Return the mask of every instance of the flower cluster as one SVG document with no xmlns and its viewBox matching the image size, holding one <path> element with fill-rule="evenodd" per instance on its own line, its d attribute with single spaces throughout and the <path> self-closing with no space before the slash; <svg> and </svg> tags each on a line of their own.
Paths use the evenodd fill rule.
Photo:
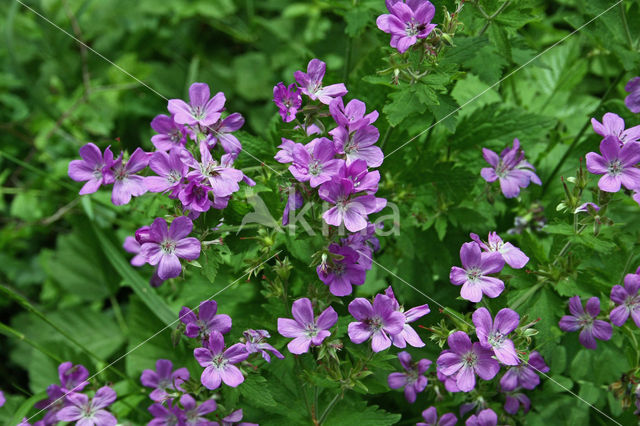
<svg viewBox="0 0 640 426">
<path fill-rule="evenodd" d="M 309 135 L 318 136 L 304 145 L 284 137 L 275 158 L 279 163 L 290 164 L 288 169 L 294 179 L 288 190 L 288 197 L 282 221 L 283 225 L 289 224 L 293 213 L 307 204 L 311 207 L 316 203 L 324 202 L 322 217 L 327 225 L 339 228 L 339 233 L 343 232 L 342 226 L 351 234 L 345 238 L 329 243 L 317 271 L 319 277 L 336 297 L 352 294 L 352 285 L 360 285 L 364 283 L 366 272 L 371 266 L 371 254 L 378 244 L 373 234 L 376 228 L 369 220 L 369 215 L 378 212 L 386 206 L 386 199 L 376 197 L 380 175 L 378 171 L 370 169 L 381 166 L 384 157 L 381 149 L 374 145 L 379 137 L 379 131 L 373 124 L 378 118 L 377 111 L 366 113 L 366 106 L 361 100 L 353 99 L 346 104 L 342 97 L 348 92 L 344 84 L 322 85 L 326 69 L 325 63 L 317 59 L 309 61 L 307 72 L 298 71 L 294 74 L 297 85 L 286 86 L 280 82 L 274 89 L 274 100 L 285 123 L 296 120 L 301 137 L 306 140 Z M 302 108 L 302 94 L 308 98 L 309 104 Z M 331 117 L 331 123 L 323 123 L 321 117 Z M 298 115 L 305 115 L 302 121 L 298 120 Z"/>
<path fill-rule="evenodd" d="M 172 116 L 158 115 L 152 120 L 151 127 L 158 133 L 150 139 L 157 151 L 148 153 L 138 147 L 126 162 L 122 153 L 115 159 L 110 147 L 106 148 L 103 154 L 94 143 L 89 143 L 79 149 L 82 160 L 74 160 L 69 163 L 68 176 L 75 181 L 86 182 L 79 194 L 95 193 L 101 185 L 113 184 L 112 199 L 114 205 L 128 204 L 133 196 L 141 196 L 147 192 L 164 193 L 171 199 L 178 201 L 184 216 L 175 217 L 168 231 L 165 219 L 157 217 L 152 225 L 138 230 L 135 237 L 128 238 L 124 246 L 125 250 L 136 254 L 131 263 L 138 267 L 146 262 L 157 267 L 151 283 L 159 286 L 164 280 L 179 276 L 181 268 L 178 258 L 193 260 L 200 256 L 200 242 L 194 238 L 185 238 L 192 230 L 191 220 L 210 209 L 224 209 L 233 193 L 239 190 L 241 180 L 250 185 L 256 184 L 232 165 L 243 147 L 233 132 L 241 128 L 245 120 L 238 112 L 223 117 L 225 97 L 221 91 L 211 98 L 209 86 L 204 83 L 193 83 L 189 90 L 189 104 L 177 98 L 169 100 L 167 107 Z M 139 175 L 147 166 L 155 175 L 145 176 Z"/>
<path fill-rule="evenodd" d="M 527 188 L 531 182 L 541 186 L 540 178 L 536 175 L 534 166 L 525 160 L 525 155 L 524 150 L 520 149 L 520 141 L 516 138 L 513 143 L 513 148 L 507 147 L 498 155 L 493 151 L 486 148 L 482 149 L 484 159 L 492 166 L 489 168 L 483 168 L 480 175 L 489 183 L 499 180 L 501 190 L 506 198 L 514 198 L 519 195 L 521 188 Z"/>
<path fill-rule="evenodd" d="M 33 425 L 42 426 L 49 426 L 56 425 L 60 422 L 74 422 L 89 426 L 115 426 L 117 422 L 116 417 L 106 409 L 116 400 L 116 392 L 108 386 L 99 387 L 92 397 L 82 392 L 89 384 L 89 372 L 85 367 L 79 364 L 74 366 L 71 362 L 64 362 L 58 366 L 59 384 L 53 384 L 47 387 L 47 398 L 36 403 L 35 408 L 46 411 L 44 417 Z"/>
<path fill-rule="evenodd" d="M 260 353 L 263 359 L 270 363 L 269 352 L 279 358 L 284 356 L 265 340 L 271 335 L 265 330 L 244 330 L 244 339 L 226 347 L 224 334 L 230 333 L 232 326 L 231 316 L 217 313 L 217 304 L 213 299 L 200 302 L 197 313 L 186 307 L 181 308 L 179 316 L 184 334 L 198 343 L 193 352 L 194 357 L 203 369 L 199 384 L 190 380 L 190 374 L 186 368 L 173 369 L 173 363 L 169 360 L 160 359 L 156 363 L 156 370 L 144 370 L 140 379 L 143 385 L 153 389 L 149 396 L 155 402 L 148 408 L 154 419 L 148 424 L 158 426 L 167 424 L 208 426 L 220 424 L 209 420 L 207 416 L 219 408 L 213 394 L 200 388 L 200 384 L 210 391 L 218 390 L 222 384 L 235 388 L 244 382 L 245 377 L 239 365 L 253 354 Z M 235 410 L 220 419 L 222 424 L 233 424 L 242 420 L 242 410 Z M 244 425 L 254 425 L 245 421 Z"/>
</svg>

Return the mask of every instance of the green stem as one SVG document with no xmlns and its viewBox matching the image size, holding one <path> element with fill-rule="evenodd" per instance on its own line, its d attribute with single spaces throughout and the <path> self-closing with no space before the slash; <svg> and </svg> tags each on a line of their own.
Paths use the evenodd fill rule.
<svg viewBox="0 0 640 426">
<path fill-rule="evenodd" d="M 8 337 L 13 337 L 26 343 L 58 363 L 63 363 L 64 361 L 56 355 L 50 352 L 45 348 L 38 343 L 29 339 L 25 335 L 18 331 L 0 322 L 0 334 L 4 334 Z"/>
<path fill-rule="evenodd" d="M 322 424 L 340 399 L 341 397 L 341 393 L 337 393 L 327 406 L 324 411 L 318 422 L 319 425 L 323 425 Z"/>
<path fill-rule="evenodd" d="M 389 126 L 386 131 L 383 137 L 383 139 L 379 146 L 380 146 L 380 149 L 383 150 L 386 143 L 393 128 L 393 126 Z"/>
<path fill-rule="evenodd" d="M 491 23 L 505 8 L 509 6 L 511 2 L 509 1 L 505 1 L 499 9 L 494 12 L 491 16 L 487 16 L 486 12 L 478 5 L 477 5 L 479 9 L 483 15 L 487 20 L 485 24 L 478 34 L 478 36 L 480 36 L 484 34 L 484 33 L 488 28 Z"/>
<path fill-rule="evenodd" d="M 625 31 L 625 35 L 631 51 L 635 50 L 634 45 L 628 24 L 626 17 L 626 12 L 624 4 L 625 3 L 621 1 L 619 4 L 619 10 L 623 27 Z"/>
</svg>

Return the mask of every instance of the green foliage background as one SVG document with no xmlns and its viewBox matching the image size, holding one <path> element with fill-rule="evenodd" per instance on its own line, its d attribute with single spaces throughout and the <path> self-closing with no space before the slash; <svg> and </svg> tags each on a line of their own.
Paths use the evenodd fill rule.
<svg viewBox="0 0 640 426">
<path fill-rule="evenodd" d="M 271 100 L 273 84 L 293 81 L 292 74 L 316 56 L 327 63 L 327 82 L 346 82 L 350 95 L 382 113 L 378 121 L 385 158 L 380 194 L 400 207 L 400 235 L 382 238 L 382 249 L 357 296 L 369 297 L 390 284 L 406 307 L 429 302 L 433 312 L 419 324 L 429 327 L 444 318 L 436 305 L 404 283 L 408 282 L 446 307 L 465 313 L 473 309 L 447 280 L 450 267 L 459 263 L 458 249 L 472 231 L 483 236 L 493 229 L 505 235 L 517 216 L 531 216 L 534 205 L 552 226 L 543 231 L 529 228 L 512 240 L 533 259 L 525 271 L 508 271 L 506 295 L 488 302 L 494 312 L 507 305 L 532 319 L 540 318 L 534 345 L 551 365 L 551 378 L 625 425 L 636 421 L 631 409 L 624 410 L 607 387 L 638 365 L 638 348 L 629 346 L 624 333 L 638 337 L 636 328 L 617 329 L 611 342 L 599 342 L 597 352 L 581 348 L 575 334 L 563 334 L 556 325 L 571 295 L 598 296 L 606 308 L 610 288 L 640 264 L 638 205 L 622 194 L 607 215 L 614 221 L 594 237 L 591 228 L 576 236 L 571 215 L 555 210 L 564 195 L 559 177 L 575 175 L 579 157 L 597 149 L 600 139 L 586 124 L 609 110 L 622 116 L 629 127 L 640 123 L 623 105 L 625 82 L 639 73 L 640 1 L 623 1 L 575 35 L 565 38 L 614 3 L 606 0 L 512 1 L 489 23 L 473 3 L 466 4 L 459 18 L 464 25 L 440 54 L 432 72 L 416 84 L 393 85 L 386 74 L 389 36 L 375 28 L 375 18 L 386 11 L 382 0 L 287 1 L 177 0 L 162 2 L 147 0 L 44 0 L 25 3 L 112 62 L 85 49 L 53 25 L 13 0 L 0 3 L 0 212 L 0 280 L 4 289 L 0 298 L 0 377 L 8 402 L 0 411 L 0 423 L 9 424 L 34 411 L 30 407 L 57 378 L 57 363 L 67 360 L 86 365 L 93 374 L 115 360 L 97 379 L 113 385 L 120 396 L 112 411 L 132 425 L 148 422 L 147 398 L 139 386 L 139 374 L 163 356 L 188 367 L 195 378 L 200 370 L 184 342 L 173 347 L 168 329 L 128 355 L 122 356 L 176 318 L 181 306 L 191 306 L 234 283 L 216 298 L 222 312 L 233 315 L 235 337 L 245 328 L 269 328 L 279 349 L 287 342 L 275 334 L 275 317 L 289 315 L 281 304 L 266 296 L 261 272 L 247 280 L 246 269 L 277 252 L 292 260 L 294 293 L 302 297 L 309 282 L 318 282 L 308 256 L 318 247 L 318 240 L 260 234 L 258 243 L 225 233 L 225 246 L 212 246 L 186 271 L 185 280 L 173 280 L 156 291 L 146 284 L 152 269 L 133 270 L 121 245 L 125 237 L 167 211 L 165 198 L 147 195 L 119 208 L 110 204 L 107 190 L 80 199 L 78 185 L 67 178 L 67 165 L 87 141 L 118 150 L 151 149 L 149 120 L 166 109 L 166 98 L 184 98 L 189 84 L 199 80 L 226 94 L 228 110 L 241 112 L 248 120 L 239 137 L 248 153 L 271 165 L 281 135 L 280 119 Z M 252 375 L 240 388 L 223 390 L 224 400 L 245 410 L 245 419 L 263 424 L 310 424 L 297 380 L 320 389 L 320 405 L 325 406 L 335 393 L 337 385 L 320 376 L 298 377 L 291 355 Z M 340 402 L 327 420 L 326 425 L 413 424 L 436 399 L 432 389 L 420 395 L 417 404 L 408 405 L 400 392 L 388 392 L 385 376 L 399 368 L 394 355 L 386 353 L 372 361 L 370 375 Z M 529 187 L 518 200 L 508 200 L 488 190 L 478 171 L 485 166 L 480 147 L 500 150 L 517 136 L 545 185 Z M 532 413 L 504 420 L 510 423 L 545 424 L 605 424 L 609 421 L 548 379 L 532 394 Z M 248 198 L 258 191 L 277 221 L 284 205 L 277 189 L 286 182 L 245 153 L 238 161 L 259 184 L 253 192 L 241 191 L 223 213 L 206 219 L 214 225 L 224 215 L 225 226 L 236 227 L 251 208 Z M 412 352 L 435 361 L 440 348 L 420 329 L 427 346 Z M 458 394 L 437 402 L 438 412 L 456 411 L 465 396 Z M 503 0 L 481 0 L 480 5 L 489 15 L 504 5 Z M 436 23 L 442 22 L 444 9 L 456 10 L 452 1 L 436 2 Z M 346 335 L 346 306 L 341 307 L 337 338 Z M 553 263 L 569 236 L 573 246 L 562 262 Z M 498 411 L 503 401 L 496 393 L 487 403 Z M 255 237 L 256 229 L 246 229 L 239 236 Z M 558 41 L 558 47 L 535 57 Z M 147 84 L 146 88 L 119 68 Z M 353 360 L 359 349 L 349 348 Z"/>
</svg>

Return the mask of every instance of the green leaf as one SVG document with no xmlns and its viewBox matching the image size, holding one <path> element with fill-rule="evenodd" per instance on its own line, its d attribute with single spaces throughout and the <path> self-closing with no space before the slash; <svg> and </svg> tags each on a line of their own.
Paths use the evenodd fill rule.
<svg viewBox="0 0 640 426">
<path fill-rule="evenodd" d="M 399 90 L 389 95 L 392 101 L 384 106 L 383 110 L 390 124 L 393 126 L 400 124 L 406 118 L 413 114 L 418 114 L 422 113 L 426 110 L 427 104 L 423 103 L 421 99 L 428 98 L 427 91 L 419 91 L 414 88 L 414 86 L 425 86 L 423 85 L 407 85 Z"/>
<path fill-rule="evenodd" d="M 241 395 L 245 397 L 250 404 L 260 407 L 273 407 L 277 405 L 270 390 L 270 386 L 265 378 L 256 374 L 249 374 L 244 381 L 238 388 Z"/>
<path fill-rule="evenodd" d="M 131 287 L 139 298 L 147 305 L 151 312 L 155 315 L 167 325 L 172 324 L 176 321 L 177 316 L 157 294 L 155 290 L 141 277 L 125 259 L 120 250 L 116 249 L 114 245 L 94 223 L 93 229 L 102 247 L 107 258 L 120 275 L 127 285 Z"/>
<path fill-rule="evenodd" d="M 355 425 L 362 426 L 382 426 L 393 425 L 401 419 L 401 415 L 390 413 L 381 409 L 376 405 L 366 406 L 366 402 L 359 402 L 353 405 L 341 404 L 339 403 L 325 422 L 325 426 L 351 426 Z"/>
</svg>

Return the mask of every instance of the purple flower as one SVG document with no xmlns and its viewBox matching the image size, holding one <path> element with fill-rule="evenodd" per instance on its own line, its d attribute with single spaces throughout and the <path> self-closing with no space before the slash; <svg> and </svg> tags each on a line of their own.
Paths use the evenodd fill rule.
<svg viewBox="0 0 640 426">
<path fill-rule="evenodd" d="M 627 274 L 624 279 L 624 287 L 616 285 L 612 288 L 610 296 L 612 301 L 617 305 L 611 312 L 609 316 L 612 323 L 617 326 L 622 326 L 628 319 L 630 314 L 637 327 L 640 327 L 640 296 L 637 291 L 640 289 L 640 275 L 634 274 Z"/>
<path fill-rule="evenodd" d="M 332 180 L 338 173 L 344 160 L 334 159 L 335 152 L 333 144 L 328 138 L 319 138 L 313 140 L 306 146 L 298 145 L 294 147 L 292 156 L 294 161 L 289 170 L 294 177 L 300 182 L 305 182 L 309 181 L 311 187 L 315 188 L 323 183 Z"/>
<path fill-rule="evenodd" d="M 260 353 L 265 361 L 270 362 L 270 356 L 268 351 L 272 352 L 277 358 L 283 359 L 284 357 L 280 352 L 264 340 L 271 337 L 269 333 L 265 330 L 257 330 L 249 329 L 242 332 L 246 340 L 245 346 L 246 350 L 249 354 L 256 353 Z"/>
<path fill-rule="evenodd" d="M 629 81 L 625 87 L 625 91 L 630 94 L 625 98 L 625 104 L 631 112 L 636 113 L 640 113 L 640 77 L 634 77 Z"/>
<path fill-rule="evenodd" d="M 472 302 L 479 302 L 482 298 L 483 294 L 491 298 L 498 297 L 504 289 L 504 282 L 497 278 L 487 276 L 487 274 L 496 273 L 502 270 L 505 263 L 502 256 L 499 252 L 488 252 L 482 253 L 479 245 L 474 242 L 462 244 L 460 255 L 463 268 L 455 266 L 451 268 L 450 275 L 450 280 L 453 285 L 463 285 L 461 291 L 461 297 Z"/>
<path fill-rule="evenodd" d="M 234 365 L 245 360 L 249 355 L 242 343 L 237 343 L 225 350 L 224 347 L 224 339 L 221 333 L 217 331 L 212 331 L 209 335 L 208 340 L 204 342 L 204 347 L 194 349 L 194 356 L 200 365 L 205 368 L 201 376 L 201 383 L 208 389 L 217 389 L 222 382 L 231 387 L 236 387 L 244 381 L 244 377 L 239 368 Z"/>
<path fill-rule="evenodd" d="M 611 324 L 601 320 L 597 320 L 596 318 L 600 312 L 600 302 L 597 297 L 593 297 L 588 300 L 586 306 L 586 313 L 583 308 L 579 296 L 575 296 L 569 299 L 569 309 L 572 315 L 562 317 L 559 323 L 559 327 L 564 331 L 576 331 L 581 330 L 579 337 L 580 344 L 589 349 L 596 349 L 597 344 L 595 339 L 603 340 L 605 341 L 610 339 L 612 334 L 612 328 Z"/>
<path fill-rule="evenodd" d="M 416 364 L 412 363 L 412 357 L 408 352 L 403 351 L 398 354 L 398 358 L 402 366 L 407 371 L 404 373 L 395 372 L 388 375 L 388 384 L 391 389 L 396 389 L 404 387 L 404 391 L 405 397 L 410 404 L 416 402 L 416 395 L 425 389 L 428 381 L 424 374 L 433 362 L 427 359 L 422 359 Z"/>
<path fill-rule="evenodd" d="M 184 409 L 183 416 L 184 414 L 184 426 L 212 426 L 213 422 L 203 417 L 217 409 L 217 404 L 215 400 L 211 399 L 205 401 L 198 405 L 195 399 L 190 394 L 185 394 L 180 397 L 180 403 Z"/>
<path fill-rule="evenodd" d="M 499 361 L 506 365 L 518 365 L 520 362 L 518 357 L 512 340 L 508 339 L 507 335 L 517 328 L 520 318 L 518 313 L 508 308 L 501 309 L 497 314 L 494 322 L 489 311 L 483 307 L 476 310 L 472 316 L 473 322 L 476 328 L 476 334 L 481 344 L 486 347 L 491 348 Z"/>
<path fill-rule="evenodd" d="M 442 352 L 438 358 L 437 362 L 438 370 L 443 374 L 447 376 L 454 376 L 456 381 L 456 385 L 462 392 L 470 392 L 475 386 L 476 381 L 475 376 L 476 374 L 484 380 L 490 380 L 494 378 L 498 372 L 500 367 L 498 362 L 492 358 L 494 353 L 491 349 L 487 349 L 477 342 L 472 344 L 468 335 L 461 331 L 457 331 L 448 336 L 448 342 L 450 349 Z"/>
<path fill-rule="evenodd" d="M 223 93 L 219 92 L 212 98 L 210 98 L 210 90 L 208 85 L 204 83 L 193 83 L 189 89 L 189 95 L 190 103 L 188 104 L 180 99 L 172 99 L 168 101 L 168 111 L 173 114 L 174 121 L 179 124 L 194 126 L 198 124 L 205 127 L 213 125 L 220 117 L 226 100 Z"/>
<path fill-rule="evenodd" d="M 157 272 L 159 278 L 163 280 L 179 276 L 182 270 L 179 258 L 183 258 L 189 260 L 194 260 L 199 257 L 201 248 L 200 241 L 196 238 L 191 237 L 185 238 L 192 231 L 193 225 L 191 220 L 185 216 L 181 216 L 173 220 L 169 228 L 164 218 L 156 218 L 150 228 L 150 241 L 141 245 L 141 255 L 145 257 L 150 265 L 158 265 Z"/>
<path fill-rule="evenodd" d="M 324 77 L 326 69 L 326 64 L 322 61 L 318 59 L 312 59 L 309 63 L 307 69 L 307 73 L 300 71 L 295 71 L 294 76 L 302 93 L 308 96 L 313 100 L 317 99 L 322 103 L 328 105 L 336 97 L 344 96 L 348 91 L 343 83 L 330 85 L 325 87 L 322 86 L 322 81 Z"/>
<path fill-rule="evenodd" d="M 258 426 L 257 424 L 245 422 L 241 422 L 243 415 L 243 409 L 238 409 L 222 419 L 222 423 L 221 424 L 214 422 L 212 426 L 232 426 L 237 424 L 239 426 Z"/>
<path fill-rule="evenodd" d="M 47 387 L 47 391 L 48 398 L 37 402 L 34 407 L 41 410 L 47 409 L 47 412 L 42 420 L 45 425 L 52 425 L 58 423 L 57 414 L 64 407 L 69 405 L 66 398 L 66 394 L 77 392 L 81 392 L 89 383 L 87 380 L 89 376 L 89 372 L 84 366 L 79 364 L 74 366 L 70 361 L 59 364 L 58 373 L 61 386 L 54 384 Z"/>
<path fill-rule="evenodd" d="M 216 197 L 223 197 L 228 196 L 239 190 L 239 182 L 243 180 L 244 175 L 241 171 L 224 164 L 220 163 L 214 160 L 206 143 L 200 143 L 201 162 L 197 162 L 193 157 L 189 155 L 184 158 L 187 164 L 194 169 L 187 174 L 187 179 L 192 180 L 203 181 L 207 183 Z"/>
<path fill-rule="evenodd" d="M 188 171 L 188 167 L 183 163 L 177 150 L 172 150 L 169 154 L 159 151 L 153 153 L 149 161 L 149 167 L 159 176 L 150 176 L 144 178 L 144 182 L 149 192 L 162 192 L 171 191 L 170 198 L 176 198 L 179 191 L 182 187 L 182 182 Z"/>
<path fill-rule="evenodd" d="M 282 143 L 278 146 L 281 150 L 273 157 L 279 162 L 285 164 L 293 162 L 293 151 L 296 146 L 304 146 L 301 144 L 296 143 L 291 140 L 285 138 L 281 138 Z"/>
<path fill-rule="evenodd" d="M 400 53 L 404 53 L 408 48 L 416 43 L 418 39 L 425 39 L 437 25 L 431 23 L 435 13 L 435 7 L 428 1 L 421 2 L 411 1 L 407 3 L 397 0 L 387 0 L 387 8 L 391 14 L 385 14 L 378 17 L 376 21 L 378 27 L 381 31 L 391 34 L 391 39 L 390 46 L 396 48 Z"/>
<path fill-rule="evenodd" d="M 186 131 L 184 126 L 176 123 L 173 118 L 166 115 L 160 114 L 155 117 L 151 122 L 152 129 L 158 133 L 160 133 L 151 137 L 151 141 L 158 151 L 170 151 L 176 148 L 183 148 L 186 144 Z"/>
<path fill-rule="evenodd" d="M 288 190 L 289 193 L 285 207 L 283 211 L 282 226 L 285 226 L 289 224 L 290 218 L 291 213 L 300 208 L 304 205 L 304 200 L 302 194 L 292 186 Z"/>
<path fill-rule="evenodd" d="M 245 121 L 244 117 L 238 113 L 233 113 L 222 120 L 218 121 L 215 125 L 208 127 L 210 133 L 208 141 L 208 146 L 213 147 L 218 141 L 227 155 L 228 154 L 238 154 L 242 150 L 242 146 L 239 140 L 231 133 L 240 129 L 244 125 Z"/>
<path fill-rule="evenodd" d="M 287 87 L 280 81 L 273 89 L 273 100 L 278 108 L 283 121 L 287 123 L 293 121 L 295 118 L 296 114 L 302 103 L 302 99 L 296 88 L 295 84 L 292 84 Z"/>
<path fill-rule="evenodd" d="M 480 411 L 477 415 L 473 415 L 468 418 L 465 423 L 466 426 L 496 426 L 498 419 L 497 415 L 492 409 L 487 409 Z"/>
<path fill-rule="evenodd" d="M 521 188 L 527 188 L 530 182 L 541 185 L 541 181 L 535 173 L 535 168 L 524 159 L 524 151 L 520 149 L 520 143 L 517 137 L 514 141 L 513 148 L 506 147 L 499 156 L 494 152 L 483 147 L 483 158 L 493 167 L 481 169 L 481 176 L 489 183 L 499 180 L 500 184 L 501 190 L 506 198 L 513 198 L 518 196 Z"/>
<path fill-rule="evenodd" d="M 393 300 L 383 294 L 377 294 L 374 300 L 373 307 L 367 299 L 361 298 L 356 298 L 349 304 L 348 309 L 351 314 L 359 322 L 351 322 L 348 326 L 348 333 L 349 337 L 353 343 L 359 344 L 371 338 L 371 345 L 373 352 L 379 352 L 388 348 L 392 345 L 390 336 L 394 336 L 402 332 L 405 321 L 404 315 L 402 313 L 395 311 Z"/>
<path fill-rule="evenodd" d="M 204 212 L 209 210 L 214 204 L 207 194 L 213 189 L 198 181 L 192 180 L 181 190 L 178 196 L 185 209 L 191 210 L 195 212 Z"/>
<path fill-rule="evenodd" d="M 297 355 L 308 352 L 310 345 L 318 346 L 331 334 L 328 330 L 337 322 L 338 316 L 334 309 L 330 306 L 323 311 L 316 319 L 313 312 L 313 308 L 311 302 L 308 298 L 302 298 L 295 301 L 292 306 L 292 314 L 294 319 L 284 318 L 278 318 L 277 325 L 278 331 L 283 337 L 294 338 L 287 346 L 290 352 Z"/>
<path fill-rule="evenodd" d="M 581 205 L 575 209 L 574 214 L 576 214 L 580 212 L 592 213 L 596 212 L 600 210 L 600 207 L 594 203 L 590 202 L 586 202 Z"/>
<path fill-rule="evenodd" d="M 505 396 L 506 400 L 504 406 L 505 411 L 510 414 L 513 415 L 517 414 L 521 405 L 525 414 L 529 411 L 530 407 L 530 400 L 525 394 L 517 392 L 517 393 L 506 394 Z"/>
<path fill-rule="evenodd" d="M 640 143 L 628 143 L 621 147 L 617 138 L 613 136 L 606 136 L 600 144 L 600 150 L 602 155 L 592 152 L 587 153 L 586 158 L 586 163 L 588 171 L 594 174 L 603 175 L 599 180 L 598 185 L 601 190 L 607 192 L 616 192 L 620 190 L 621 185 L 630 190 L 636 189 L 640 189 L 640 170 L 634 167 L 640 160 Z"/>
<path fill-rule="evenodd" d="M 6 400 L 4 395 L 2 391 L 0 389 L 0 407 L 1 407 L 5 404 Z"/>
<path fill-rule="evenodd" d="M 170 360 L 160 359 L 156 361 L 156 371 L 148 369 L 144 370 L 140 379 L 143 386 L 147 387 L 154 388 L 149 397 L 154 401 L 161 402 L 171 397 L 170 393 L 177 390 L 183 391 L 180 385 L 189 379 L 189 371 L 185 368 L 180 368 L 174 371 L 172 362 Z"/>
<path fill-rule="evenodd" d="M 166 407 L 159 403 L 152 404 L 148 409 L 149 411 L 154 417 L 146 426 L 178 426 L 184 424 L 185 419 L 183 411 L 170 399 L 167 403 L 167 407 Z"/>
<path fill-rule="evenodd" d="M 350 132 L 353 132 L 359 128 L 372 123 L 376 121 L 379 115 L 377 111 L 374 111 L 366 115 L 366 107 L 365 103 L 357 99 L 352 100 L 345 106 L 341 97 L 333 100 L 329 105 L 330 112 L 333 118 L 338 125 L 345 128 Z"/>
<path fill-rule="evenodd" d="M 232 327 L 232 320 L 230 316 L 225 314 L 217 314 L 217 303 L 213 300 L 206 300 L 199 303 L 198 316 L 190 309 L 183 306 L 179 314 L 179 320 L 186 325 L 185 334 L 188 337 L 206 340 L 211 332 L 215 331 L 224 334 L 228 333 Z"/>
<path fill-rule="evenodd" d="M 79 149 L 79 153 L 83 160 L 73 160 L 69 163 L 68 170 L 68 175 L 72 180 L 80 182 L 86 181 L 85 185 L 81 188 L 79 194 L 83 195 L 96 192 L 101 185 L 113 182 L 113 176 L 110 171 L 101 151 L 94 143 L 88 143 Z M 108 147 L 105 154 L 111 150 Z"/>
<path fill-rule="evenodd" d="M 530 354 L 528 363 L 522 363 L 516 366 L 510 367 L 500 380 L 501 390 L 509 392 L 521 387 L 525 389 L 531 390 L 538 386 L 540 382 L 540 379 L 537 372 L 545 373 L 549 371 L 549 368 L 542 357 L 537 351 L 534 351 Z"/>
<path fill-rule="evenodd" d="M 330 225 L 337 226 L 344 224 L 347 229 L 351 232 L 356 232 L 366 228 L 368 221 L 368 214 L 374 213 L 383 209 L 386 205 L 386 199 L 376 197 L 372 195 L 364 195 L 353 198 L 351 196 L 354 192 L 354 187 L 352 182 L 347 179 L 331 180 L 323 184 L 318 191 L 320 198 L 335 205 L 328 210 L 322 216 L 326 223 Z"/>
<path fill-rule="evenodd" d="M 393 305 L 395 310 L 403 314 L 405 321 L 403 328 L 401 332 L 391 337 L 393 345 L 399 348 L 406 348 L 407 343 L 414 347 L 424 347 L 425 345 L 416 332 L 409 324 L 409 323 L 417 320 L 430 312 L 430 307 L 426 304 L 414 307 L 405 312 L 396 299 L 391 286 L 389 286 L 385 291 L 386 296 L 393 300 Z"/>
<path fill-rule="evenodd" d="M 135 255 L 131 260 L 131 264 L 134 266 L 139 267 L 146 263 L 146 258 L 140 254 L 141 249 L 141 245 L 145 243 L 150 241 L 150 233 L 149 235 L 150 227 L 148 226 L 144 226 L 136 230 L 135 237 L 127 236 L 124 241 L 123 246 L 124 250 Z"/>
<path fill-rule="evenodd" d="M 594 130 L 598 134 L 604 137 L 613 136 L 623 145 L 630 142 L 638 142 L 640 139 L 640 125 L 625 130 L 625 122 L 621 117 L 613 113 L 605 113 L 603 117 L 603 122 L 601 123 L 594 118 L 590 119 Z"/>
<path fill-rule="evenodd" d="M 457 421 L 457 417 L 452 413 L 447 413 L 438 418 L 436 407 L 432 406 L 422 412 L 422 416 L 425 422 L 420 422 L 415 425 L 417 426 L 455 426 Z"/>
<path fill-rule="evenodd" d="M 364 192 L 368 194 L 374 194 L 378 189 L 378 185 L 380 178 L 380 173 L 377 171 L 368 172 L 367 163 L 363 160 L 357 159 L 348 166 L 345 162 L 340 169 L 339 174 L 340 178 L 347 179 L 353 183 L 354 192 Z"/>
<path fill-rule="evenodd" d="M 352 285 L 360 285 L 364 284 L 366 277 L 366 272 L 364 267 L 358 263 L 359 255 L 356 251 L 349 247 L 343 247 L 332 243 L 329 247 L 329 251 L 337 255 L 342 256 L 342 259 L 334 258 L 331 265 L 322 262 L 316 269 L 319 278 L 324 284 L 329 286 L 330 291 L 333 295 L 341 297 L 352 294 Z"/>
<path fill-rule="evenodd" d="M 505 243 L 499 235 L 495 232 L 490 232 L 488 235 L 488 239 L 487 243 L 481 241 L 478 235 L 474 233 L 470 234 L 471 239 L 477 243 L 485 252 L 497 252 L 501 254 L 505 262 L 511 267 L 515 269 L 520 269 L 524 267 L 529 260 L 529 259 L 520 249 L 508 242 Z"/>
<path fill-rule="evenodd" d="M 144 152 L 141 148 L 137 148 L 126 163 L 123 163 L 122 154 L 115 160 L 112 159 L 113 155 L 108 148 L 105 152 L 105 162 L 111 169 L 113 173 L 113 190 L 111 200 L 114 205 L 123 205 L 129 203 L 132 196 L 140 196 L 147 192 L 147 188 L 145 184 L 145 178 L 134 174 L 147 167 L 151 154 Z"/>
<path fill-rule="evenodd" d="M 78 393 L 67 394 L 67 398 L 69 405 L 58 412 L 57 417 L 58 421 L 67 421 L 65 422 L 75 421 L 82 426 L 116 426 L 117 420 L 111 413 L 104 409 L 115 401 L 117 396 L 115 391 L 107 385 L 97 390 L 95 396 L 90 400 L 86 395 Z"/>
<path fill-rule="evenodd" d="M 382 163 L 384 159 L 384 155 L 381 149 L 374 145 L 379 138 L 379 131 L 375 126 L 369 125 L 365 125 L 351 132 L 344 127 L 340 126 L 333 129 L 329 132 L 333 139 L 337 152 L 346 156 L 347 166 L 358 159 L 364 160 L 369 167 L 379 167 Z"/>
</svg>

